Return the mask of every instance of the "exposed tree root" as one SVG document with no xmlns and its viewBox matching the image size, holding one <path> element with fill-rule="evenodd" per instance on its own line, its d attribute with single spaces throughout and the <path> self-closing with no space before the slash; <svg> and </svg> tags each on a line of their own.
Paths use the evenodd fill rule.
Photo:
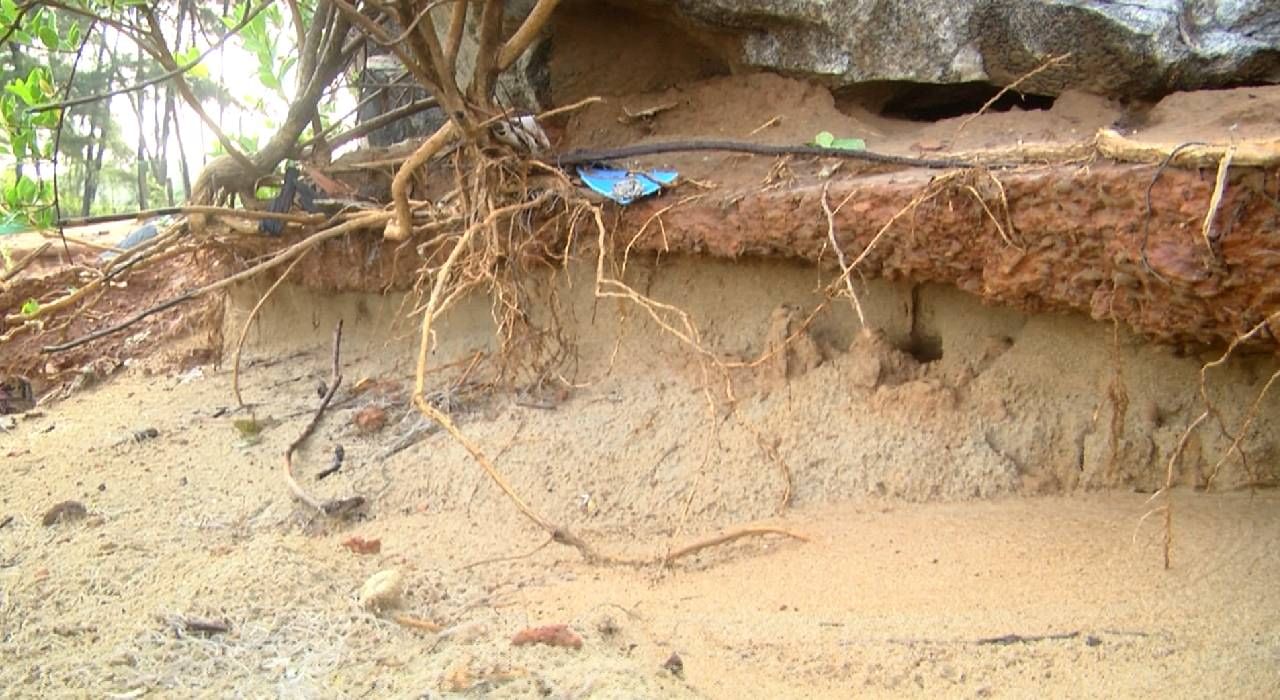
<svg viewBox="0 0 1280 700">
<path fill-rule="evenodd" d="M 1073 55 L 1069 52 L 1061 55 L 1051 56 L 1039 65 L 1006 85 L 986 102 L 982 106 L 978 111 L 970 115 L 960 123 L 953 134 L 958 135 L 968 124 L 983 114 L 1002 97 L 1029 79 L 1069 59 Z"/>
<path fill-rule="evenodd" d="M 132 315 L 122 321 L 67 342 L 46 346 L 41 350 L 46 353 L 65 351 L 122 331 L 145 318 L 193 299 L 224 289 L 286 262 L 324 241 L 358 230 L 369 228 L 389 220 L 391 213 L 378 211 L 360 214 L 349 220 L 318 232 L 274 255 L 265 261 L 218 281 L 190 291 Z"/>
<path fill-rule="evenodd" d="M 327 408 L 336 394 L 343 380 L 340 367 L 340 353 L 342 330 L 342 323 L 340 320 L 335 327 L 332 352 L 331 375 L 328 388 L 311 419 L 300 434 L 287 448 L 284 454 L 284 475 L 288 488 L 293 496 L 323 515 L 339 515 L 352 507 L 364 502 L 360 496 L 323 502 L 305 490 L 294 477 L 292 455 L 313 433 Z"/>
<path fill-rule="evenodd" d="M 309 248 L 298 255 L 280 275 L 264 294 L 258 300 L 243 323 L 233 354 L 233 360 L 232 389 L 238 405 L 243 408 L 245 404 L 242 397 L 239 384 L 242 350 L 251 326 L 264 304 L 291 273 L 294 269 L 313 249 Z"/>
</svg>

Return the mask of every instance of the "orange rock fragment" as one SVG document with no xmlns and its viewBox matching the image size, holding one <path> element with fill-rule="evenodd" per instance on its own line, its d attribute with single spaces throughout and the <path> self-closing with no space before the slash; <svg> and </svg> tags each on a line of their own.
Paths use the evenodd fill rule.
<svg viewBox="0 0 1280 700">
<path fill-rule="evenodd" d="M 386 425 L 387 419 L 385 410 L 376 406 L 369 406 L 357 412 L 354 421 L 359 430 L 365 433 L 374 433 L 379 431 Z"/>
<path fill-rule="evenodd" d="M 537 627 L 528 628 L 519 632 L 512 638 L 511 643 L 517 646 L 533 644 L 543 644 L 578 649 L 582 648 L 583 642 L 581 637 L 564 624 L 553 624 Z"/>
<path fill-rule="evenodd" d="M 356 554 L 376 554 L 380 552 L 381 548 L 380 538 L 368 539 L 358 536 L 352 536 L 342 541 L 341 545 Z"/>
</svg>

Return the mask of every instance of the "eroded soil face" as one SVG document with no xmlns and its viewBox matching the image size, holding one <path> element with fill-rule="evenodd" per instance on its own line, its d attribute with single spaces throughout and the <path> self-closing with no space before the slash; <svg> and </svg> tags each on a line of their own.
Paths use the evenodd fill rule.
<svg viewBox="0 0 1280 700">
<path fill-rule="evenodd" d="M 488 385 L 497 370 L 472 358 L 495 347 L 490 300 L 472 297 L 441 322 L 427 389 L 533 510 L 617 557 L 655 558 L 706 535 L 761 522 L 808 538 L 749 537 L 664 566 L 591 565 L 531 525 L 458 444 L 408 408 L 418 321 L 405 317 L 421 260 L 370 233 L 328 242 L 300 264 L 251 328 L 240 382 L 248 408 L 236 407 L 226 347 L 271 279 L 240 287 L 229 297 L 158 314 L 130 330 L 49 359 L 39 347 L 102 327 L 269 252 L 261 238 L 231 238 L 133 275 L 91 312 L 58 319 L 57 338 L 21 334 L 4 346 L 0 372 L 32 374 L 43 404 L 0 428 L 0 686 L 17 695 L 174 695 L 608 697 L 990 696 L 1057 695 L 1265 696 L 1278 685 L 1280 537 L 1278 399 L 1258 393 L 1276 369 L 1265 344 L 1209 373 L 1202 397 L 1199 370 L 1275 304 L 1276 173 L 1234 170 L 1208 236 L 1203 225 L 1215 173 L 1167 169 L 1153 186 L 1154 165 L 1081 162 L 971 175 L 951 181 L 890 230 L 883 226 L 941 174 L 818 160 L 694 154 L 638 160 L 680 169 L 687 182 L 662 197 L 609 215 L 614 242 L 627 247 L 627 283 L 690 314 L 708 355 L 692 352 L 627 302 L 593 298 L 595 254 L 587 245 L 562 266 L 529 280 L 534 323 L 558 323 L 566 359 L 555 382 Z M 821 131 L 866 138 L 871 150 L 907 155 L 1085 142 L 1108 123 L 1160 143 L 1273 135 L 1279 88 L 1174 96 L 1138 115 L 1089 96 L 1063 95 L 1049 108 L 916 123 L 883 113 L 892 95 L 838 94 L 777 76 L 735 75 L 714 59 L 716 37 L 696 36 L 699 51 L 663 53 L 667 76 L 630 74 L 618 93 L 552 127 L 560 150 L 696 137 L 802 144 Z M 367 504 L 339 519 L 320 518 L 289 496 L 282 473 L 284 450 L 309 420 L 329 371 L 329 336 L 343 319 L 343 388 L 296 462 L 298 480 L 324 500 L 362 496 Z M 559 30 L 594 39 L 552 62 L 557 102 L 589 95 L 580 68 L 610 46 L 590 17 L 566 15 Z M 0 293 L 1 306 L 54 299 L 84 280 L 47 262 Z M 852 258 L 877 239 L 856 285 L 866 318 L 865 332 L 848 302 L 822 293 L 833 276 L 832 236 Z M 358 603 L 364 580 L 390 568 L 406 581 L 400 606 L 377 614 Z M 567 624 L 584 640 L 581 649 L 512 646 L 516 632 L 541 624 Z M 1163 570 L 1164 501 L 1149 496 L 1173 482 L 1172 570 Z M 1183 441 L 1208 397 L 1214 418 Z M 352 536 L 381 543 L 375 554 L 343 547 Z M 340 445 L 343 466 L 320 481 Z"/>
<path fill-rule="evenodd" d="M 250 409 L 235 408 L 229 368 L 150 374 L 136 368 L 17 422 L 0 437 L 7 483 L 0 501 L 0 685 L 19 695 L 134 693 L 323 697 L 479 694 L 503 697 L 805 697 L 1069 694 L 1263 696 L 1277 683 L 1280 504 L 1269 491 L 1194 492 L 1222 444 L 1206 439 L 1176 472 L 1173 569 L 1162 570 L 1163 521 L 1148 499 L 1191 411 L 1197 362 L 1133 340 L 1083 318 L 994 311 L 946 288 L 872 284 L 863 301 L 880 334 L 860 336 L 848 307 L 835 307 L 774 359 L 737 374 L 738 410 L 710 412 L 692 353 L 634 313 L 591 300 L 586 269 L 561 299 L 579 360 L 570 391 L 450 391 L 475 353 L 493 341 L 488 303 L 476 298 L 443 321 L 430 389 L 530 507 L 612 556 L 651 557 L 748 522 L 781 527 L 809 539 L 748 538 L 663 567 L 590 565 L 531 525 L 455 441 L 431 428 L 398 452 L 419 421 L 406 405 L 414 327 L 398 320 L 399 299 L 281 289 L 251 332 L 241 382 Z M 668 260 L 633 271 L 657 299 L 683 302 L 725 357 L 755 358 L 796 332 L 795 318 L 816 303 L 814 270 L 799 265 Z M 343 521 L 322 519 L 291 498 L 283 483 L 282 453 L 315 411 L 317 382 L 330 380 L 330 332 L 338 317 L 345 320 L 344 386 L 315 436 L 296 458 L 298 478 L 322 499 L 365 496 L 369 505 Z M 400 606 L 380 614 L 361 609 L 357 596 L 366 578 L 390 568 L 406 581 Z M 1131 399 L 1119 460 L 1113 463 L 1107 386 L 1117 365 Z M 584 640 L 580 649 L 512 646 L 518 631 L 543 624 L 566 624 Z M 85 505 L 85 517 L 45 526 L 46 509 L 69 499 Z M 234 329 L 263 289 L 241 288 L 225 316 Z M 386 411 L 386 427 L 366 434 L 357 417 L 373 409 Z M 1239 391 L 1260 375 L 1238 366 L 1221 391 Z M 1030 496 L 1082 485 L 1114 487 L 1063 498 Z M 380 542 L 378 553 L 358 554 L 343 546 L 353 537 Z M 441 635 L 397 622 L 396 614 L 442 625 Z M 338 473 L 317 481 L 340 444 L 346 457 Z M 791 475 L 791 501 L 781 512 L 782 464 Z M 1231 465 L 1218 483 L 1240 484 L 1244 468 Z M 255 438 L 235 426 L 251 415 L 262 430 Z M 193 631 L 191 621 L 223 623 L 226 631 Z"/>
</svg>

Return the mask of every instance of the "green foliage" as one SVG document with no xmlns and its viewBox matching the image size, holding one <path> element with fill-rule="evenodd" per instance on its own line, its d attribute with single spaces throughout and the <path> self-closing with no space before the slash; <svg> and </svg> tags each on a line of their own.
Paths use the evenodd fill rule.
<svg viewBox="0 0 1280 700">
<path fill-rule="evenodd" d="M 8 156 L 18 166 L 15 175 L 6 178 L 0 190 L 0 218 L 36 227 L 49 227 L 53 222 L 53 192 L 51 183 L 33 177 L 21 171 L 21 165 L 29 165 L 39 175 L 39 164 L 51 160 L 53 153 L 53 133 L 59 122 L 59 109 L 33 113 L 29 108 L 56 100 L 57 94 L 50 66 L 33 58 L 27 58 L 25 66 L 15 58 L 12 71 L 6 71 L 0 96 L 0 157 Z M 18 48 L 17 57 L 32 57 L 38 52 L 54 53 L 74 51 L 80 44 L 82 31 L 77 23 L 71 22 L 60 28 L 54 13 L 39 8 L 28 12 L 7 40 Z M 0 32 L 7 32 L 18 20 L 18 10 L 14 0 L 0 0 Z"/>
<path fill-rule="evenodd" d="M 860 151 L 866 149 L 866 145 L 865 140 L 857 138 L 836 138 L 831 132 L 825 131 L 817 133 L 812 144 L 820 147 L 841 150 Z"/>
<path fill-rule="evenodd" d="M 39 313 L 40 307 L 39 301 L 33 298 L 29 298 L 20 306 L 20 313 L 25 316 L 34 316 Z"/>
<path fill-rule="evenodd" d="M 199 57 L 201 52 L 199 48 L 193 45 L 184 50 L 175 52 L 175 58 L 180 66 L 186 66 L 196 61 Z M 210 78 L 210 72 L 206 64 L 200 63 L 189 69 L 186 73 L 187 79 L 206 80 Z"/>
<path fill-rule="evenodd" d="M 38 228 L 47 228 L 52 226 L 54 213 L 52 205 L 52 182 L 35 179 L 23 173 L 20 177 L 7 176 L 4 185 L 0 190 L 0 218 Z"/>
<path fill-rule="evenodd" d="M 239 37 L 244 47 L 258 59 L 257 76 L 262 85 L 287 101 L 289 97 L 285 94 L 283 86 L 286 76 L 296 63 L 297 59 L 296 54 L 281 59 L 277 53 L 279 38 L 287 30 L 278 6 L 274 5 L 257 15 L 240 30 Z M 249 10 L 249 3 L 242 5 L 236 15 L 222 18 L 224 25 L 229 29 L 237 25 Z"/>
<path fill-rule="evenodd" d="M 0 0 L 0 119 L 0 235 L 7 226 L 42 227 L 53 225 L 52 162 L 56 154 L 59 204 L 65 216 L 113 211 L 136 204 L 143 197 L 155 202 L 170 198 L 169 188 L 178 189 L 175 150 L 211 140 L 192 138 L 189 111 L 163 127 L 171 83 L 161 83 L 121 97 L 32 113 L 31 108 L 61 100 L 77 61 L 69 97 L 96 95 L 158 76 L 163 69 L 133 46 L 127 34 L 107 27 L 113 22 L 135 25 L 141 21 L 137 8 L 146 6 L 157 13 L 165 38 L 180 37 L 180 44 L 168 46 L 180 66 L 192 66 L 183 76 L 195 96 L 216 119 L 247 126 L 244 135 L 222 124 L 235 146 L 246 152 L 255 152 L 286 113 L 280 105 L 289 104 L 300 58 L 290 7 L 296 6 L 306 26 L 314 19 L 317 0 L 271 5 L 254 16 L 219 53 L 232 54 L 229 71 L 249 71 L 221 82 L 207 65 L 195 63 L 221 29 L 236 26 L 257 3 L 161 3 L 145 0 L 67 0 L 52 7 L 21 0 Z M 327 100 L 318 105 L 321 123 L 330 122 L 336 106 Z M 60 117 L 64 118 L 58 138 L 58 154 L 52 152 Z M 149 162 L 139 167 L 136 157 L 144 150 Z M 92 15 L 111 19 L 89 27 Z M 189 161 L 196 153 L 182 153 Z M 179 98 L 178 110 L 187 110 Z"/>
</svg>

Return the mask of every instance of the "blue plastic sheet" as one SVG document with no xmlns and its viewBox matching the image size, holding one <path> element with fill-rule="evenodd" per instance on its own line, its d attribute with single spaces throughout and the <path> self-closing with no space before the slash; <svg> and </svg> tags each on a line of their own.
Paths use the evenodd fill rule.
<svg viewBox="0 0 1280 700">
<path fill-rule="evenodd" d="M 678 172 L 656 169 L 644 171 L 637 171 L 595 166 L 577 166 L 577 172 L 584 184 L 594 191 L 624 206 L 637 200 L 657 193 L 665 186 L 671 185 L 678 177 Z"/>
</svg>

